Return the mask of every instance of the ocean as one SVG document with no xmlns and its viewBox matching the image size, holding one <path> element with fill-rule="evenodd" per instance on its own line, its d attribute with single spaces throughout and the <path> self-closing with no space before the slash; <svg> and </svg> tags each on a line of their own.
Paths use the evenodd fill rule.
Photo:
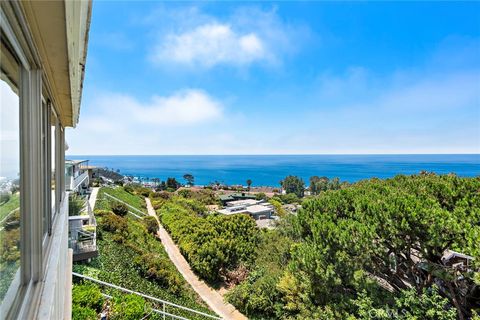
<svg viewBox="0 0 480 320">
<path fill-rule="evenodd" d="M 330 178 L 337 177 L 344 181 L 353 182 L 374 177 L 381 178 L 388 178 L 400 174 L 410 175 L 418 173 L 423 170 L 440 174 L 455 173 L 460 176 L 471 177 L 480 175 L 480 154 L 467 155 L 453 154 L 445 155 L 440 155 L 180 155 L 176 156 L 154 155 L 127 155 L 123 156 L 101 155 L 67 155 L 67 159 L 77 160 L 88 159 L 90 165 L 119 170 L 121 174 L 144 178 L 158 178 L 165 181 L 168 177 L 175 177 L 179 182 L 184 182 L 183 175 L 190 172 L 194 177 L 196 185 L 205 185 L 216 181 L 230 185 L 237 184 L 246 185 L 246 179 L 252 179 L 252 186 L 279 186 L 279 182 L 287 175 L 295 175 L 303 178 L 307 185 L 310 176 L 326 176 Z"/>
</svg>

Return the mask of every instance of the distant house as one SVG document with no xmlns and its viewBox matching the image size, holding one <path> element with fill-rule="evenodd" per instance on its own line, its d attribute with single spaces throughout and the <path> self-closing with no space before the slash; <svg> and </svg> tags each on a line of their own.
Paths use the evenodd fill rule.
<svg viewBox="0 0 480 320">
<path fill-rule="evenodd" d="M 441 259 L 443 264 L 446 266 L 456 269 L 463 270 L 467 270 L 471 266 L 471 262 L 475 259 L 473 257 L 468 255 L 451 250 L 446 250 L 443 255 Z"/>
<path fill-rule="evenodd" d="M 69 212 L 69 246 L 73 251 L 73 261 L 79 261 L 86 260 L 98 256 L 98 251 L 96 245 L 96 220 L 94 216 L 88 200 L 90 179 L 92 179 L 93 171 L 93 167 L 88 166 L 88 160 L 65 160 L 65 190 L 70 193 L 70 201 L 69 206 L 72 207 L 73 202 L 77 202 L 77 206 L 81 205 L 77 212 Z"/>
<path fill-rule="evenodd" d="M 66 191 L 76 192 L 82 194 L 86 193 L 90 182 L 91 174 L 89 174 L 90 168 L 88 165 L 88 160 L 65 160 L 65 183 Z"/>
<path fill-rule="evenodd" d="M 69 246 L 73 251 L 73 262 L 78 261 L 87 260 L 98 256 L 98 250 L 96 244 L 96 220 L 88 201 L 85 201 L 85 207 L 79 215 L 69 216 Z"/>
<path fill-rule="evenodd" d="M 222 203 L 223 206 L 227 205 L 227 202 L 235 201 L 240 200 L 252 199 L 256 199 L 256 196 L 252 194 L 250 194 L 243 192 L 235 193 L 229 194 L 219 195 L 219 198 Z"/>
<path fill-rule="evenodd" d="M 242 200 L 236 200 L 227 202 L 226 205 L 227 207 L 246 206 L 250 206 L 255 205 L 259 203 L 261 203 L 261 201 L 252 199 L 246 199 Z"/>
<path fill-rule="evenodd" d="M 269 219 L 272 217 L 274 210 L 272 205 L 263 201 L 264 200 L 243 199 L 245 200 L 238 200 L 226 202 L 226 205 L 224 209 L 218 210 L 218 212 L 225 215 L 240 214 L 248 214 L 256 220 Z"/>
</svg>

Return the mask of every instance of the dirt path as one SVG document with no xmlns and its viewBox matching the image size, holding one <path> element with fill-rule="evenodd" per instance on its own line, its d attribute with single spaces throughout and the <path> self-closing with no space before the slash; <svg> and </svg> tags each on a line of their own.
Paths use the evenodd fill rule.
<svg viewBox="0 0 480 320">
<path fill-rule="evenodd" d="M 228 320 L 233 319 L 231 320 L 249 319 L 242 314 L 232 305 L 224 302 L 223 297 L 216 291 L 211 288 L 204 282 L 199 279 L 194 273 L 176 245 L 168 233 L 161 224 L 151 204 L 150 199 L 146 198 L 145 200 L 147 205 L 148 214 L 156 218 L 159 225 L 158 235 L 169 257 L 179 271 L 185 279 L 214 312 L 224 319 Z"/>
</svg>

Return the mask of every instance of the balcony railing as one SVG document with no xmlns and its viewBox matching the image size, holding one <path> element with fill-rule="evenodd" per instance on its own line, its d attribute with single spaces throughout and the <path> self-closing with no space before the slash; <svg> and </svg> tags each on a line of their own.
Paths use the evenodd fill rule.
<svg viewBox="0 0 480 320">
<path fill-rule="evenodd" d="M 77 190 L 77 189 L 88 177 L 88 172 L 86 171 L 76 177 L 70 176 L 69 177 L 70 179 L 69 190 Z"/>
<path fill-rule="evenodd" d="M 69 247 L 73 249 L 73 257 L 74 261 L 85 260 L 97 256 L 98 254 L 96 243 L 96 220 L 91 209 L 89 202 L 85 200 L 84 210 L 82 210 L 82 215 L 72 216 L 69 217 Z"/>
</svg>

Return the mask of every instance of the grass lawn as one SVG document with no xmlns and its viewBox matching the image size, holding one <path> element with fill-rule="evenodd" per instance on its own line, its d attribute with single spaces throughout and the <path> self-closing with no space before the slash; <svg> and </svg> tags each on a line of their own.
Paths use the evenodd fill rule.
<svg viewBox="0 0 480 320">
<path fill-rule="evenodd" d="M 18 193 L 14 193 L 7 202 L 0 205 L 0 221 L 4 219 L 11 211 L 17 208 L 19 208 L 20 204 L 20 194 Z"/>
<path fill-rule="evenodd" d="M 113 187 L 102 187 L 99 191 L 97 198 L 97 203 L 96 201 L 95 209 L 101 209 L 110 210 L 110 205 L 108 204 L 114 200 L 108 197 L 109 196 L 104 196 L 104 192 L 119 199 L 125 202 L 139 210 L 145 213 L 147 213 L 145 201 L 143 197 L 138 195 L 130 194 L 129 192 L 125 191 L 123 187 L 111 188 Z"/>
</svg>

